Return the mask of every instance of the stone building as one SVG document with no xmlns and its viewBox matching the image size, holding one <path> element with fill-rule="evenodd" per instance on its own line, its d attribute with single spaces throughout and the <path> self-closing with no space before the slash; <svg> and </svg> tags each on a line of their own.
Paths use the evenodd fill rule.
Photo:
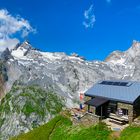
<svg viewBox="0 0 140 140">
<path fill-rule="evenodd" d="M 133 120 L 135 118 L 140 115 L 140 82 L 130 81 L 122 81 L 115 80 L 111 81 L 102 81 L 97 83 L 92 87 L 85 93 L 85 100 L 86 98 L 85 105 L 87 106 L 87 110 L 88 112 L 98 116 L 100 116 L 101 119 L 109 117 L 112 121 L 119 123 L 127 123 L 127 122 L 131 123 Z"/>
</svg>

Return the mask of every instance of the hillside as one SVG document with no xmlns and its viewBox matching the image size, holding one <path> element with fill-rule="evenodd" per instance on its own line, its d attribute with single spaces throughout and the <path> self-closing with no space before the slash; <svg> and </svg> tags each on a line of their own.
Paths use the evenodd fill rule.
<svg viewBox="0 0 140 140">
<path fill-rule="evenodd" d="M 35 127 L 42 125 L 47 122 L 57 114 L 61 109 L 63 105 L 68 108 L 77 107 L 79 102 L 79 97 L 80 93 L 84 93 L 88 89 L 96 82 L 102 80 L 118 79 L 127 80 L 131 80 L 140 81 L 140 42 L 136 41 L 133 41 L 132 46 L 127 50 L 123 52 L 119 51 L 114 51 L 107 57 L 105 61 L 88 61 L 76 54 L 68 55 L 64 53 L 57 52 L 53 53 L 49 52 L 43 52 L 34 48 L 27 40 L 22 43 L 18 43 L 12 50 L 7 49 L 0 53 L 0 59 L 2 63 L 0 78 L 0 90 L 1 98 L 5 96 L 2 100 L 0 106 L 1 111 L 0 114 L 0 137 L 2 140 L 11 136 L 18 135 L 23 132 L 27 132 L 31 130 Z M 49 93 L 51 93 L 49 98 L 47 98 Z M 51 106 L 54 109 L 50 109 Z M 30 88 L 33 86 L 35 88 Z"/>
<path fill-rule="evenodd" d="M 140 127 L 134 126 L 130 126 L 126 128 L 121 132 L 120 136 L 112 135 L 114 133 L 110 130 L 109 130 L 105 124 L 101 123 L 97 125 L 88 127 L 86 125 L 86 127 L 81 125 L 77 126 L 73 126 L 71 121 L 67 118 L 63 116 L 56 116 L 55 118 L 50 121 L 46 124 L 39 127 L 25 134 L 22 134 L 18 136 L 12 138 L 9 140 L 84 140 L 82 139 L 87 140 L 130 140 L 134 139 L 135 140 L 139 140 L 140 138 Z"/>
<path fill-rule="evenodd" d="M 129 126 L 128 128 L 127 126 L 127 128 L 122 131 L 124 132 L 122 132 L 119 140 L 130 140 L 134 139 L 135 140 L 139 140 L 140 138 L 140 127 Z"/>
<path fill-rule="evenodd" d="M 5 63 L 4 62 L 0 60 L 0 100 L 3 96 L 4 98 L 5 92 L 5 83 L 8 79 L 8 77 L 6 71 Z"/>
<path fill-rule="evenodd" d="M 9 93 L 6 94 L 5 98 L 2 99 L 0 106 L 0 139 L 4 139 L 5 140 L 14 135 L 14 134 L 18 134 L 22 132 L 27 132 L 47 122 L 52 118 L 58 113 L 60 112 L 63 106 L 63 99 L 59 97 L 54 93 L 51 91 L 46 91 L 37 86 L 26 86 L 28 87 L 14 85 Z"/>
<path fill-rule="evenodd" d="M 56 117 L 46 124 L 38 128 L 37 128 L 30 132 L 25 134 L 20 134 L 22 135 L 13 138 L 10 140 L 84 140 L 107 140 L 111 131 L 107 129 L 107 127 L 103 124 L 99 124 L 95 126 L 90 127 L 78 126 L 73 126 L 71 121 L 69 119 L 62 116 L 58 116 Z"/>
<path fill-rule="evenodd" d="M 91 61 L 87 61 L 78 55 L 68 55 L 64 53 L 60 52 L 50 53 L 52 52 L 43 52 L 34 48 L 29 42 L 26 41 L 17 45 L 14 49 L 10 50 L 5 50 L 2 54 L 1 58 L 5 60 L 5 64 L 8 77 L 8 79 L 6 82 L 6 90 L 9 91 L 15 81 L 23 85 L 38 85 L 43 88 L 47 90 L 52 90 L 56 93 L 64 97 L 66 102 L 66 106 L 73 107 L 75 102 L 79 100 L 79 94 L 85 92 L 89 88 L 96 82 L 104 79 L 108 80 L 111 79 L 140 80 L 139 73 L 140 75 L 140 70 L 139 66 L 140 62 L 140 42 L 136 41 L 133 42 L 131 47 L 127 50 L 123 52 L 119 51 L 115 51 L 110 54 L 105 61 L 99 61 L 95 60 Z"/>
</svg>

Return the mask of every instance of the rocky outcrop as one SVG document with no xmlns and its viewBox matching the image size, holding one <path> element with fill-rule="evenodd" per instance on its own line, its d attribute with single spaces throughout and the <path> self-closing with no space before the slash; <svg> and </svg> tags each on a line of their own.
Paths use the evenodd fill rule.
<svg viewBox="0 0 140 140">
<path fill-rule="evenodd" d="M 5 87 L 5 83 L 8 79 L 7 72 L 5 65 L 3 61 L 0 61 L 0 99 L 2 99 L 5 95 L 6 92 Z"/>
<path fill-rule="evenodd" d="M 11 51 L 11 56 L 14 58 L 10 58 L 7 62 L 8 72 L 9 81 L 6 82 L 7 88 L 11 87 L 15 80 L 24 85 L 30 85 L 35 84 L 40 86 L 46 89 L 50 88 L 54 90 L 58 94 L 66 98 L 67 100 L 67 106 L 73 106 L 73 100 L 78 100 L 80 92 L 85 92 L 89 88 L 96 82 L 103 79 L 127 79 L 132 78 L 133 74 L 135 70 L 135 65 L 133 62 L 129 62 L 127 66 L 124 62 L 119 60 L 126 59 L 124 53 L 115 53 L 111 54 L 105 62 L 97 61 L 88 61 L 84 60 L 76 55 L 69 56 L 64 53 L 56 53 L 42 52 L 35 49 L 30 45 L 30 43 L 25 41 L 25 42 L 17 47 Z M 114 64 L 113 61 L 116 62 L 118 59 L 118 65 Z"/>
<path fill-rule="evenodd" d="M 22 86 L 18 86 L 14 85 L 9 93 L 6 94 L 5 98 L 2 99 L 0 107 L 0 138 L 1 140 L 5 140 L 9 138 L 10 136 L 14 136 L 19 134 L 23 132 L 27 132 L 38 126 L 43 124 L 47 122 L 52 118 L 58 113 L 60 112 L 64 104 L 64 100 L 60 97 L 58 96 L 54 93 L 50 91 L 47 92 L 39 87 L 35 86 L 30 86 L 26 87 Z"/>
<path fill-rule="evenodd" d="M 2 98 L 3 97 L 5 92 L 4 91 L 4 82 L 2 74 L 0 74 L 0 98 Z"/>
<path fill-rule="evenodd" d="M 79 101 L 79 94 L 85 92 L 89 88 L 96 82 L 102 80 L 116 79 L 135 80 L 140 80 L 140 42 L 134 41 L 132 45 L 128 50 L 123 52 L 119 51 L 115 51 L 109 55 L 105 61 L 87 61 L 76 54 L 69 56 L 64 53 L 60 53 L 58 52 L 54 53 L 46 52 L 42 52 L 38 50 L 33 48 L 29 42 L 26 41 L 21 44 L 18 44 L 14 49 L 10 51 L 7 49 L 4 53 L 0 53 L 1 57 L 0 58 L 4 64 L 1 68 L 0 82 L 0 86 L 5 88 L 1 88 L 1 95 L 4 91 L 9 91 L 13 94 L 7 94 L 1 103 L 0 109 L 1 109 L 0 115 L 1 133 L 2 138 L 7 138 L 7 135 L 16 135 L 22 131 L 24 132 L 28 131 L 33 128 L 34 124 L 36 126 L 50 119 L 54 115 L 50 115 L 54 112 L 45 107 L 45 117 L 41 118 L 38 114 L 30 113 L 28 118 L 24 108 L 33 105 L 36 109 L 36 102 L 31 102 L 31 104 L 27 103 L 31 100 L 39 98 L 39 104 L 42 108 L 45 104 L 49 105 L 44 99 L 48 101 L 44 94 L 41 98 L 39 94 L 35 94 L 31 89 L 26 95 L 22 87 L 26 87 L 34 85 L 38 86 L 46 91 L 52 91 L 63 100 L 65 105 L 70 108 L 77 105 Z M 21 85 L 21 89 L 14 91 L 10 91 L 13 85 Z M 56 105 L 53 97 L 51 105 Z M 33 93 L 33 96 L 28 96 Z M 30 107 L 29 111 L 33 110 Z M 39 108 L 33 112 L 41 109 Z"/>
<path fill-rule="evenodd" d="M 8 79 L 5 84 L 6 86 L 6 91 L 9 91 L 15 81 L 21 84 L 26 85 L 30 85 L 35 84 L 41 86 L 42 88 L 54 90 L 58 94 L 62 96 L 67 99 L 66 105 L 70 107 L 74 105 L 72 101 L 78 101 L 80 92 L 84 92 L 94 84 L 95 82 L 106 79 L 107 80 L 112 79 L 139 80 L 140 78 L 140 66 L 139 68 L 140 62 L 140 42 L 134 41 L 132 45 L 128 50 L 123 52 L 115 51 L 109 55 L 105 61 L 87 61 L 83 59 L 76 54 L 69 56 L 64 53 L 60 53 L 58 52 L 54 53 L 46 52 L 42 52 L 36 49 L 35 50 L 27 40 L 21 44 L 18 44 L 14 49 L 10 51 L 6 50 L 2 58 L 5 60 Z"/>
</svg>

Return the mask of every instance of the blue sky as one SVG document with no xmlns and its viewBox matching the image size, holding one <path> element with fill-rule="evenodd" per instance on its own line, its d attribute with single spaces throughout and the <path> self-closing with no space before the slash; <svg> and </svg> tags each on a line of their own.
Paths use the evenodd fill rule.
<svg viewBox="0 0 140 140">
<path fill-rule="evenodd" d="M 44 51 L 57 52 L 64 52 L 68 54 L 75 52 L 89 60 L 97 59 L 104 60 L 111 52 L 115 50 L 119 50 L 123 51 L 129 48 L 133 40 L 140 40 L 140 0 L 0 0 L 0 9 L 5 9 L 13 16 L 19 15 L 23 18 L 29 21 L 32 28 L 36 29 L 36 33 L 30 33 L 27 38 L 28 38 L 33 46 L 40 49 Z M 14 35 L 21 40 L 24 40 L 18 32 L 14 34 L 10 35 L 11 39 Z M 85 12 L 90 15 L 86 18 Z M 85 26 L 84 22 L 85 23 L 90 26 Z"/>
</svg>

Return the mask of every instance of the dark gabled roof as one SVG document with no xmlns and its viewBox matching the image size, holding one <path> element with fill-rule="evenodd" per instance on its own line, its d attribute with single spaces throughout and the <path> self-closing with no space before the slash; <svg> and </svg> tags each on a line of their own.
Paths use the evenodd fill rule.
<svg viewBox="0 0 140 140">
<path fill-rule="evenodd" d="M 140 82 L 130 81 L 121 81 L 115 80 L 113 81 L 102 81 L 96 84 L 87 91 L 86 92 L 85 94 L 86 96 L 97 97 L 95 96 L 107 98 L 113 100 L 125 102 L 129 103 L 133 103 L 140 95 Z"/>
<path fill-rule="evenodd" d="M 104 98 L 98 97 L 96 97 L 86 102 L 85 103 L 85 104 L 97 107 L 102 105 L 103 104 L 104 104 L 110 100 Z"/>
</svg>

